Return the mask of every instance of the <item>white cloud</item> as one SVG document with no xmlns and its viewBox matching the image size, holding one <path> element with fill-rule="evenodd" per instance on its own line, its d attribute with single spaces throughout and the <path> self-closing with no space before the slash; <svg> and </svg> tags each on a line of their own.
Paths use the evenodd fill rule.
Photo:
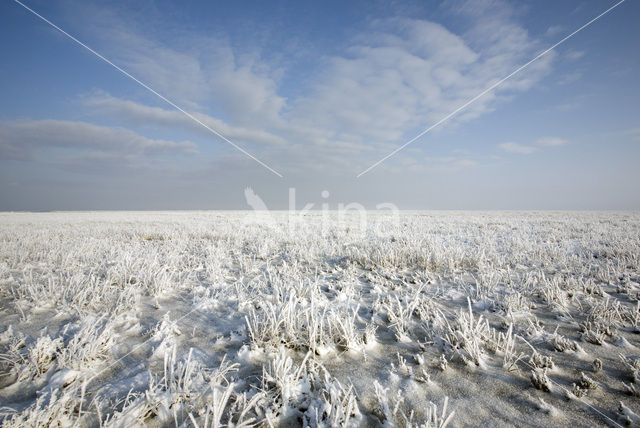
<svg viewBox="0 0 640 428">
<path fill-rule="evenodd" d="M 566 52 L 564 56 L 568 59 L 572 61 L 574 61 L 581 58 L 585 55 L 585 51 L 575 50 L 571 50 L 567 52 Z"/>
<path fill-rule="evenodd" d="M 390 18 L 372 22 L 367 30 L 353 37 L 344 54 L 322 58 L 316 79 L 308 79 L 305 87 L 296 88 L 295 97 L 288 99 L 281 94 L 280 81 L 282 70 L 254 51 L 239 51 L 223 40 L 184 33 L 180 37 L 168 38 L 165 34 L 161 43 L 151 33 L 139 34 L 117 16 L 106 18 L 109 22 L 96 28 L 108 54 L 143 81 L 187 109 L 209 126 L 250 151 L 262 159 L 275 158 L 287 168 L 304 170 L 319 169 L 324 173 L 345 168 L 360 170 L 457 108 L 531 58 L 540 48 L 519 23 L 511 8 L 501 1 L 476 1 L 461 3 L 449 11 L 470 20 L 459 35 L 438 23 L 418 19 Z M 84 100 L 97 113 L 104 113 L 133 127 L 148 124 L 202 131 L 199 126 L 169 107 L 152 107 L 135 98 L 126 100 L 100 93 Z M 514 94 L 528 89 L 549 72 L 553 58 L 552 52 L 480 99 L 456 116 L 451 122 L 459 123 L 480 117 Z"/>
<path fill-rule="evenodd" d="M 371 32 L 356 39 L 357 43 L 351 46 L 347 55 L 331 58 L 325 74 L 308 96 L 297 101 L 291 115 L 292 119 L 309 127 L 321 125 L 330 138 L 343 139 L 348 135 L 373 146 L 389 143 L 398 145 L 454 110 L 512 71 L 531 55 L 536 45 L 528 36 L 526 31 L 504 17 L 490 17 L 496 25 L 488 25 L 478 21 L 464 37 L 453 33 L 441 25 L 433 22 L 409 19 L 391 19 L 375 22 Z M 478 117 L 495 108 L 495 101 L 503 95 L 527 89 L 550 71 L 550 55 L 480 99 L 455 118 L 458 122 Z M 471 38 L 485 40 L 479 43 L 471 43 Z"/>
<path fill-rule="evenodd" d="M 531 154 L 537 151 L 541 148 L 546 147 L 555 147 L 564 145 L 568 143 L 568 140 L 558 137 L 541 137 L 535 141 L 534 145 L 525 145 L 514 142 L 507 142 L 499 144 L 498 147 L 502 150 L 509 153 L 520 154 Z"/>
<path fill-rule="evenodd" d="M 578 81 L 582 78 L 582 73 L 578 71 L 574 71 L 572 72 L 566 73 L 558 78 L 557 82 L 561 85 L 565 85 L 574 83 Z"/>
<path fill-rule="evenodd" d="M 213 139 L 218 140 L 213 134 L 201 125 L 178 110 L 147 106 L 133 101 L 116 98 L 104 93 L 100 93 L 83 99 L 84 104 L 99 113 L 104 113 L 122 120 L 132 125 L 138 125 L 153 124 L 157 126 L 170 127 L 178 126 L 185 129 L 198 132 Z M 260 129 L 232 126 L 221 120 L 202 113 L 192 112 L 191 114 L 203 123 L 236 143 L 249 143 L 260 145 L 282 146 L 286 145 L 286 140 L 281 137 Z M 221 145 L 227 142 L 220 140 Z"/>
<path fill-rule="evenodd" d="M 236 125 L 250 125 L 258 127 L 272 126 L 279 121 L 279 114 L 287 101 L 277 93 L 277 85 L 273 75 L 277 73 L 271 69 L 255 55 L 246 54 L 239 57 L 227 42 L 201 37 L 194 37 L 174 47 L 159 43 L 116 24 L 115 28 L 109 29 L 106 35 L 111 35 L 110 42 L 115 56 L 124 63 L 126 68 L 155 90 L 182 106 L 196 110 L 202 110 L 214 104 L 216 110 L 224 113 L 225 118 Z"/>
<path fill-rule="evenodd" d="M 550 37 L 554 37 L 560 35 L 565 29 L 563 26 L 559 25 L 555 25 L 547 28 L 545 34 Z"/>
<path fill-rule="evenodd" d="M 36 120 L 34 121 L 7 121 L 0 123 L 0 151 L 3 159 L 24 160 L 32 160 L 38 158 L 46 160 L 51 160 L 50 154 L 55 153 L 60 157 L 69 157 L 81 156 L 87 159 L 103 159 L 117 157 L 131 161 L 148 159 L 166 154 L 173 154 L 192 155 L 198 153 L 195 143 L 187 141 L 176 142 L 145 137 L 127 129 L 118 127 L 107 127 L 79 121 L 47 120 Z M 70 154 L 65 149 L 74 149 L 74 153 Z"/>
<path fill-rule="evenodd" d="M 532 154 L 537 150 L 536 147 L 524 145 L 518 143 L 512 142 L 506 142 L 498 145 L 499 148 L 509 153 L 522 154 Z"/>
<path fill-rule="evenodd" d="M 560 146 L 567 144 L 568 142 L 567 140 L 559 137 L 543 137 L 536 140 L 536 144 L 539 146 L 553 147 Z"/>
</svg>

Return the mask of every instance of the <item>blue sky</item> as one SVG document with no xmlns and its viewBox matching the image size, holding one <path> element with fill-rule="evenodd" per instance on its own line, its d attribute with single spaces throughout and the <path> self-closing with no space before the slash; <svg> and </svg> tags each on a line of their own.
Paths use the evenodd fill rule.
<svg viewBox="0 0 640 428">
<path fill-rule="evenodd" d="M 153 1 L 131 2 L 27 1 L 23 2 L 282 174 L 280 178 L 16 4 L 8 0 L 0 3 L 0 184 L 0 210 L 147 209 L 246 209 L 243 190 L 250 186 L 272 209 L 287 208 L 290 187 L 296 188 L 297 205 L 358 202 L 370 208 L 387 201 L 403 209 L 640 209 L 640 86 L 637 79 L 640 69 L 640 1 L 629 0 L 389 159 L 357 179 L 358 174 L 615 3 L 608 1 L 568 1 L 322 2 L 300 1 L 265 2 Z"/>
</svg>

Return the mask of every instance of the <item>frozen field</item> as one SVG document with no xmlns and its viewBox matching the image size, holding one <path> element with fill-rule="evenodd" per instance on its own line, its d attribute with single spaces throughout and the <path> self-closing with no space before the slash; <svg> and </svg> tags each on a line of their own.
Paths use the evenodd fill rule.
<svg viewBox="0 0 640 428">
<path fill-rule="evenodd" d="M 286 213 L 266 214 L 259 225 L 251 213 L 231 212 L 84 213 L 2 213 L 0 219 L 0 419 L 5 426 L 311 426 L 626 426 L 640 423 L 640 213 L 558 213 L 404 212 L 398 217 L 369 213 L 366 230 L 361 230 L 357 213 L 342 219 L 316 211 L 289 225 Z"/>
</svg>

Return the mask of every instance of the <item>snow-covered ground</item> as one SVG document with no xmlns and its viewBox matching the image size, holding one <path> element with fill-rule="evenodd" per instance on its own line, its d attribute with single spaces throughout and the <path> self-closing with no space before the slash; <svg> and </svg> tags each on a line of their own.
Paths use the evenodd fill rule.
<svg viewBox="0 0 640 428">
<path fill-rule="evenodd" d="M 290 227 L 286 213 L 265 214 L 260 225 L 254 215 L 241 212 L 160 212 L 154 213 L 90 212 L 82 213 L 0 213 L 0 419 L 5 426 L 138 426 L 303 426 L 623 426 L 640 422 L 640 213 L 403 212 L 398 219 L 389 214 L 369 214 L 367 228 L 361 230 L 357 212 L 342 219 L 332 213 L 311 212 Z"/>
</svg>

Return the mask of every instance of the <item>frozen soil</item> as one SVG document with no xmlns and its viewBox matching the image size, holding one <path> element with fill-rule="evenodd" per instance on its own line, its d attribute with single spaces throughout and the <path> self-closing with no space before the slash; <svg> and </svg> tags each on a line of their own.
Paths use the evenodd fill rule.
<svg viewBox="0 0 640 428">
<path fill-rule="evenodd" d="M 0 421 L 7 426 L 418 426 L 627 426 L 640 424 L 640 214 L 601 212 L 404 212 L 397 215 L 367 212 L 365 225 L 359 214 L 311 213 L 293 218 L 286 213 L 255 214 L 240 212 L 79 213 L 0 213 Z"/>
</svg>

